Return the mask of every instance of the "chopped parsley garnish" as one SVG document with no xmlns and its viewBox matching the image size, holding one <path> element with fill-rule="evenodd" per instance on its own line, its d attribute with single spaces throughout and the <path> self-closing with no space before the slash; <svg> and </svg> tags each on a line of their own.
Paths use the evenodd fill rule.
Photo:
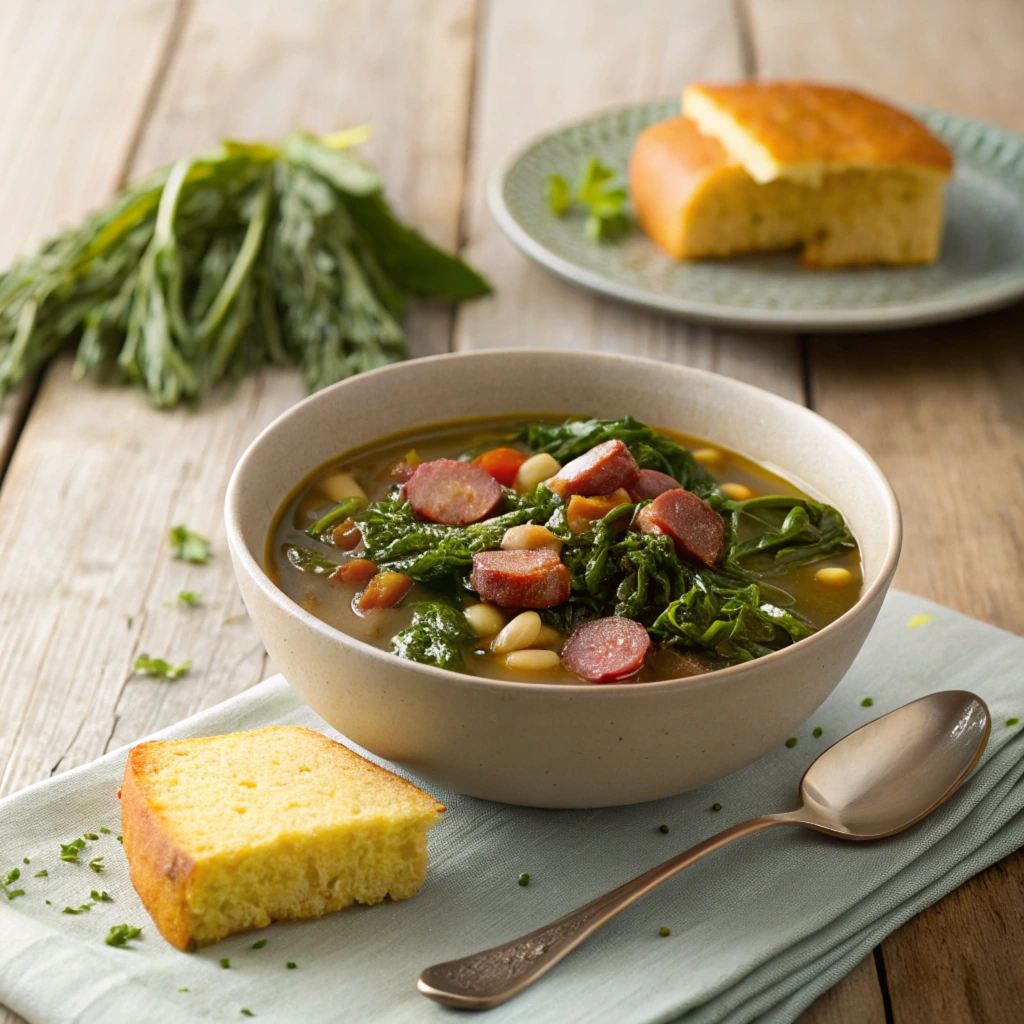
<svg viewBox="0 0 1024 1024">
<path fill-rule="evenodd" d="M 34 878 L 43 878 L 48 877 L 48 872 L 45 868 L 34 874 Z"/>
<path fill-rule="evenodd" d="M 102 834 L 107 834 L 107 835 L 111 834 L 111 830 L 105 827 L 101 827 L 98 831 Z"/>
<path fill-rule="evenodd" d="M 168 606 L 176 604 L 180 606 L 194 608 L 201 607 L 203 603 L 201 595 L 197 591 L 189 590 L 183 590 L 178 592 L 174 601 L 164 603 Z"/>
<path fill-rule="evenodd" d="M 105 939 L 106 944 L 111 946 L 123 948 L 127 946 L 128 942 L 138 937 L 141 932 L 141 928 L 125 924 L 121 924 L 112 927 Z"/>
<path fill-rule="evenodd" d="M 823 730 L 820 726 L 813 729 L 812 736 L 815 738 L 819 738 L 823 735 Z"/>
<path fill-rule="evenodd" d="M 170 543 L 173 549 L 175 558 L 196 564 L 204 564 L 209 560 L 211 553 L 211 545 L 209 541 L 182 524 L 172 528 L 170 532 Z"/>
<path fill-rule="evenodd" d="M 21 873 L 19 868 L 15 867 L 9 871 L 3 880 L 0 884 L 0 889 L 6 896 L 8 900 L 12 900 L 19 896 L 25 895 L 25 891 L 19 888 L 14 890 L 10 888 L 20 877 Z"/>
<path fill-rule="evenodd" d="M 242 1008 L 240 1011 L 241 1014 L 247 1017 L 254 1017 L 255 1015 L 250 1010 L 246 1008 Z"/>
<path fill-rule="evenodd" d="M 549 177 L 547 195 L 549 208 L 554 216 L 561 217 L 577 205 L 587 209 L 585 228 L 588 238 L 594 242 L 602 242 L 622 234 L 629 228 L 629 221 L 623 209 L 626 199 L 626 189 L 614 170 L 592 156 L 586 162 L 575 192 L 563 176 L 554 174 Z"/>
<path fill-rule="evenodd" d="M 861 707 L 871 707 L 873 704 L 873 699 L 869 697 L 865 697 L 861 702 Z"/>
<path fill-rule="evenodd" d="M 123 838 L 120 834 L 116 836 L 117 841 L 123 843 Z"/>
<path fill-rule="evenodd" d="M 286 968 L 289 969 L 296 969 L 298 965 L 294 962 L 287 962 L 286 964 Z"/>
<path fill-rule="evenodd" d="M 267 939 L 261 939 L 252 944 L 251 949 L 260 949 L 264 948 L 267 944 Z"/>
<path fill-rule="evenodd" d="M 663 824 L 659 826 L 659 832 L 667 834 L 670 830 L 668 824 Z"/>
<path fill-rule="evenodd" d="M 798 741 L 798 737 L 789 737 L 785 742 L 785 746 L 791 749 L 797 745 Z"/>
<path fill-rule="evenodd" d="M 104 865 L 101 863 L 104 858 L 100 856 L 90 860 L 88 863 L 89 868 L 98 874 L 104 870 Z"/>
<path fill-rule="evenodd" d="M 528 885 L 530 881 L 530 877 L 529 873 L 521 873 L 518 879 L 518 884 L 524 887 Z"/>
<path fill-rule="evenodd" d="M 113 898 L 105 891 L 91 890 L 90 895 L 91 899 L 97 902 L 113 902 Z"/>
<path fill-rule="evenodd" d="M 187 660 L 177 665 L 173 665 L 164 659 L 160 658 L 153 658 L 143 652 L 137 659 L 133 666 L 136 673 L 152 676 L 169 680 L 175 680 L 186 674 L 191 666 L 191 661 Z"/>
<path fill-rule="evenodd" d="M 180 993 L 187 992 L 189 991 L 188 987 L 179 987 L 178 992 Z"/>
<path fill-rule="evenodd" d="M 97 833 L 87 832 L 82 834 L 85 840 L 92 841 L 98 840 L 99 837 Z"/>
<path fill-rule="evenodd" d="M 71 863 L 78 863 L 78 853 L 86 846 L 86 839 L 79 837 L 66 844 L 60 844 L 61 847 L 60 860 Z"/>
<path fill-rule="evenodd" d="M 86 903 L 76 908 L 69 906 L 64 907 L 62 914 L 77 915 L 91 910 L 92 904 Z"/>
<path fill-rule="evenodd" d="M 1015 717 L 1007 718 L 1006 723 L 1005 723 L 1007 727 L 1013 727 L 1019 724 L 1019 718 Z"/>
<path fill-rule="evenodd" d="M 716 802 L 709 808 L 713 812 L 718 812 L 722 810 L 722 805 Z"/>
<path fill-rule="evenodd" d="M 222 969 L 229 969 L 231 965 L 230 964 L 230 960 L 227 958 L 221 958 L 219 962 Z"/>
<path fill-rule="evenodd" d="M 28 865 L 32 862 L 30 860 L 28 857 L 24 857 L 23 860 L 23 864 Z"/>
</svg>

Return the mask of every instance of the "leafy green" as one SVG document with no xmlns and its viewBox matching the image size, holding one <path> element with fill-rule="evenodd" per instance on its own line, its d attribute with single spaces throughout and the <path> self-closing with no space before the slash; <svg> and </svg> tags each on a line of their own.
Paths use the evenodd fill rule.
<svg viewBox="0 0 1024 1024">
<path fill-rule="evenodd" d="M 305 531 L 308 536 L 318 539 L 331 527 L 340 521 L 350 516 L 363 506 L 364 500 L 360 497 L 356 496 L 344 499 L 329 512 L 319 519 Z"/>
<path fill-rule="evenodd" d="M 179 664 L 174 665 L 162 658 L 155 658 L 143 653 L 136 659 L 133 668 L 136 673 L 171 680 L 175 680 L 185 675 L 191 667 L 191 661 L 187 660 Z M 94 867 L 93 870 L 102 870 L 102 867 L 98 869 Z M 93 868 L 93 863 L 91 861 L 89 866 Z"/>
<path fill-rule="evenodd" d="M 537 453 L 546 452 L 563 464 L 584 454 L 596 445 L 611 440 L 620 440 L 627 445 L 641 467 L 668 473 L 684 487 L 706 500 L 723 498 L 712 475 L 696 461 L 689 450 L 632 417 L 627 416 L 616 420 L 571 418 L 559 424 L 534 423 L 522 429 L 517 437 Z"/>
<path fill-rule="evenodd" d="M 588 238 L 595 243 L 611 240 L 625 233 L 629 228 L 630 222 L 624 211 L 627 194 L 625 186 L 619 179 L 614 170 L 601 163 L 597 157 L 591 156 L 585 163 L 575 192 L 561 174 L 549 175 L 547 186 L 548 205 L 553 215 L 560 217 L 576 207 L 586 209 L 585 230 Z"/>
<path fill-rule="evenodd" d="M 338 569 L 338 563 L 333 562 L 310 549 L 296 545 L 288 545 L 284 552 L 289 563 L 295 568 L 303 572 L 310 572 L 318 575 L 329 574 Z"/>
<path fill-rule="evenodd" d="M 391 639 L 391 651 L 402 657 L 422 663 L 453 670 L 463 669 L 463 646 L 474 637 L 463 613 L 452 605 L 437 601 L 417 602 L 411 624 Z"/>
<path fill-rule="evenodd" d="M 212 546 L 209 541 L 182 524 L 171 528 L 169 539 L 176 559 L 182 560 L 196 564 L 204 564 L 209 560 Z"/>
<path fill-rule="evenodd" d="M 487 281 L 457 258 L 440 250 L 395 217 L 384 197 L 378 174 L 344 150 L 366 135 L 354 130 L 320 138 L 297 131 L 275 146 L 226 140 L 213 151 L 180 160 L 127 186 L 107 206 L 13 265 L 0 279 L 0 397 L 47 361 L 68 339 L 77 341 L 75 376 L 93 372 L 116 382 L 139 384 L 159 408 L 201 397 L 220 380 L 234 380 L 268 362 L 301 364 L 310 388 L 318 388 L 352 374 L 405 357 L 405 338 L 399 322 L 405 295 L 465 299 L 488 293 Z"/>
</svg>

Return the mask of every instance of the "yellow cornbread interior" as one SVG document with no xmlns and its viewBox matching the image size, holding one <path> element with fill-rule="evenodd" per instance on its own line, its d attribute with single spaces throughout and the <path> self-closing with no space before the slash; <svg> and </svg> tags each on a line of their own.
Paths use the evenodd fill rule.
<svg viewBox="0 0 1024 1024">
<path fill-rule="evenodd" d="M 183 948 L 210 943 L 235 932 L 265 926 L 273 920 L 319 916 L 357 902 L 367 904 L 413 896 L 424 881 L 427 865 L 427 832 L 445 808 L 421 791 L 318 733 L 298 727 L 274 727 L 221 736 L 144 744 L 131 752 L 124 788 L 133 787 L 131 814 L 125 804 L 124 841 L 135 885 L 165 937 Z"/>
</svg>

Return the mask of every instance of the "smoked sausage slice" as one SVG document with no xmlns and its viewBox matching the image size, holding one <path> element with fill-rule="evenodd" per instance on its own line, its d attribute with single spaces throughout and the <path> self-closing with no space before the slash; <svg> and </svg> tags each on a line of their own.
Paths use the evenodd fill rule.
<svg viewBox="0 0 1024 1024">
<path fill-rule="evenodd" d="M 571 576 L 556 552 L 549 548 L 530 550 L 505 550 L 480 552 L 474 555 L 470 584 L 483 601 L 509 608 L 544 608 L 556 606 L 568 599 L 571 591 Z"/>
<path fill-rule="evenodd" d="M 416 513 L 425 519 L 438 523 L 461 526 L 476 522 L 489 516 L 497 507 L 503 496 L 502 486 L 481 466 L 450 459 L 439 459 L 419 464 L 413 471 L 405 485 L 405 495 Z"/>
<path fill-rule="evenodd" d="M 633 501 L 638 501 L 655 498 L 666 491 L 681 488 L 681 484 L 667 474 L 656 470 L 642 469 L 637 483 L 630 488 L 630 495 Z"/>
<path fill-rule="evenodd" d="M 578 676 L 593 683 L 610 683 L 631 676 L 640 670 L 651 647 L 651 641 L 646 629 L 636 621 L 625 617 L 611 616 L 584 623 L 575 630 L 563 648 L 562 660 L 565 667 Z"/>
<path fill-rule="evenodd" d="M 561 497 L 566 498 L 573 495 L 591 496 L 607 494 L 619 488 L 629 489 L 635 485 L 640 478 L 640 468 L 626 445 L 620 440 L 611 440 L 597 445 L 581 456 L 565 465 L 546 485 Z"/>
<path fill-rule="evenodd" d="M 641 532 L 649 534 L 667 534 L 673 538 L 679 555 L 709 566 L 716 564 L 722 556 L 725 534 L 725 523 L 721 516 L 704 501 L 692 493 L 681 488 L 665 491 L 637 514 L 635 522 Z"/>
</svg>

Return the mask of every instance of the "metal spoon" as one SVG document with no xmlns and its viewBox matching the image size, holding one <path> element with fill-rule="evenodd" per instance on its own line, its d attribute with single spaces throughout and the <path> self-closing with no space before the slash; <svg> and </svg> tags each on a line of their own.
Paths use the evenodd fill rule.
<svg viewBox="0 0 1024 1024">
<path fill-rule="evenodd" d="M 562 918 L 506 944 L 425 969 L 418 980 L 418 991 L 438 1002 L 463 1009 L 487 1009 L 503 1003 L 542 976 L 606 922 L 673 875 L 730 842 L 776 825 L 802 825 L 839 838 L 858 840 L 885 839 L 914 825 L 943 803 L 969 774 L 986 746 L 991 726 L 988 708 L 980 698 L 966 691 L 945 691 L 921 698 L 869 723 L 836 743 L 813 762 L 800 783 L 802 806 L 795 811 L 763 816 L 732 826 Z"/>
</svg>

